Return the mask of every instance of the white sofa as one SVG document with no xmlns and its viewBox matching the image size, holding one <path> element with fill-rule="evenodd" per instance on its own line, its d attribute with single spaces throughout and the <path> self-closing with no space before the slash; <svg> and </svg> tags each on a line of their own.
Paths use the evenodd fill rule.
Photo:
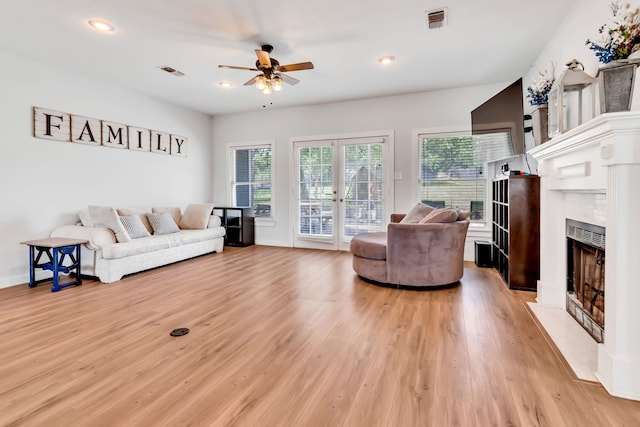
<svg viewBox="0 0 640 427">
<path fill-rule="evenodd" d="M 220 218 L 211 214 L 206 229 L 183 229 L 175 233 L 140 238 L 125 242 L 117 242 L 115 234 L 111 229 L 85 226 L 81 225 L 66 225 L 57 228 L 51 233 L 50 237 L 65 237 L 89 240 L 81 248 L 81 271 L 83 275 L 94 276 L 104 283 L 111 283 L 119 280 L 125 275 L 142 271 L 213 252 L 223 252 L 225 230 L 221 225 Z"/>
</svg>

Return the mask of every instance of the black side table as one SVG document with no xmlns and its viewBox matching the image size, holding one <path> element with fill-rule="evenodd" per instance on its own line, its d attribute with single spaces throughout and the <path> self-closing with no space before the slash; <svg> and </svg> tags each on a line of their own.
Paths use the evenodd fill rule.
<svg viewBox="0 0 640 427">
<path fill-rule="evenodd" d="M 243 247 L 255 244 L 255 213 L 253 207 L 214 207 L 213 213 L 220 216 L 222 225 L 226 229 L 225 240 L 225 245 Z"/>
</svg>

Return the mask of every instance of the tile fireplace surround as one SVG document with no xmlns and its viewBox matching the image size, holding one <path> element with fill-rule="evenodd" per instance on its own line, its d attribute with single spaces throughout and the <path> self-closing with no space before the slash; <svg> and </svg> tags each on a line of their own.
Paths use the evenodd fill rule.
<svg viewBox="0 0 640 427">
<path fill-rule="evenodd" d="M 640 111 L 604 114 L 529 151 L 538 162 L 538 170 L 541 177 L 540 274 L 537 290 L 537 306 L 566 309 L 566 278 L 567 274 L 565 224 L 567 218 L 606 227 L 605 307 L 604 342 L 597 345 L 597 366 L 595 376 L 612 395 L 640 401 Z"/>
</svg>

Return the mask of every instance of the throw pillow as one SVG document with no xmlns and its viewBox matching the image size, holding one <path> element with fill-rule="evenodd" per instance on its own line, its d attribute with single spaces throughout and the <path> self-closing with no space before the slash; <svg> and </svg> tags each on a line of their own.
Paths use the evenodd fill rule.
<svg viewBox="0 0 640 427">
<path fill-rule="evenodd" d="M 434 208 L 425 204 L 421 203 L 417 203 L 405 216 L 399 223 L 411 223 L 415 224 L 417 223 L 432 211 L 434 210 Z"/>
<path fill-rule="evenodd" d="M 437 208 L 430 212 L 429 214 L 419 221 L 419 224 L 434 223 L 449 223 L 457 221 L 458 214 L 455 209 L 443 209 Z"/>
<path fill-rule="evenodd" d="M 457 209 L 459 210 L 456 210 L 458 215 L 456 220 L 458 221 L 470 219 L 472 214 L 472 212 L 470 211 L 464 211 Z"/>
<path fill-rule="evenodd" d="M 138 215 L 132 215 L 128 216 L 120 216 L 120 220 L 131 239 L 136 239 L 150 236 L 149 232 L 144 225 L 141 219 Z"/>
<path fill-rule="evenodd" d="M 204 204 L 189 204 L 187 207 L 178 224 L 181 229 L 197 229 L 201 230 L 207 228 L 208 221 L 213 209 L 214 205 L 213 203 L 208 203 Z"/>
<path fill-rule="evenodd" d="M 142 223 L 149 233 L 153 233 L 153 229 L 150 224 L 146 216 L 146 213 L 151 213 L 152 211 L 150 207 L 148 208 L 120 208 L 116 210 L 119 216 L 127 216 L 136 215 L 141 219 Z"/>
<path fill-rule="evenodd" d="M 90 217 L 94 227 L 111 229 L 114 232 L 117 242 L 128 242 L 132 240 L 123 226 L 115 209 L 111 207 L 101 206 L 89 206 L 88 209 Z"/>
<path fill-rule="evenodd" d="M 80 210 L 79 213 L 79 219 L 83 227 L 93 227 L 93 223 L 89 214 L 88 210 Z"/>
<path fill-rule="evenodd" d="M 152 213 L 166 213 L 170 214 L 174 221 L 176 225 L 180 223 L 181 215 L 182 217 L 181 209 L 178 207 L 153 207 L 152 209 Z"/>
<path fill-rule="evenodd" d="M 154 231 L 154 235 L 161 235 L 175 233 L 180 231 L 177 225 L 174 220 L 170 214 L 165 212 L 166 213 L 147 213 L 146 215 Z"/>
</svg>

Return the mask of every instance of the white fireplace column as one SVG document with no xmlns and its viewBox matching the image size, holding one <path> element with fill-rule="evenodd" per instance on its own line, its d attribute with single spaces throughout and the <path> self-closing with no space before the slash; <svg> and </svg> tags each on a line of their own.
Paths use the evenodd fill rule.
<svg viewBox="0 0 640 427">
<path fill-rule="evenodd" d="M 597 377 L 611 395 L 640 400 L 640 128 L 640 111 L 604 114 L 529 151 L 538 162 L 541 181 L 541 267 L 537 301 L 540 305 L 565 308 L 566 288 L 566 217 L 606 227 L 605 294 L 605 308 L 604 343 L 598 344 Z M 568 194 L 586 194 L 606 194 L 606 217 L 604 224 L 576 217 L 582 215 L 579 209 L 567 207 L 564 200 Z"/>
<path fill-rule="evenodd" d="M 606 254 L 605 267 L 605 342 L 598 346 L 598 371 L 596 375 L 600 381 L 611 394 L 640 401 L 640 251 L 637 247 L 640 243 L 640 134 L 634 132 L 614 138 L 610 138 L 602 144 L 602 153 L 603 163 L 608 168 L 607 203 Z M 635 124 L 640 126 L 640 117 Z"/>
<path fill-rule="evenodd" d="M 560 191 L 552 190 L 549 180 L 544 179 L 544 175 L 540 173 L 541 177 L 540 182 L 540 262 L 541 266 L 540 273 L 540 278 L 537 289 L 537 302 L 544 306 L 559 308 L 566 308 L 566 302 L 567 286 L 566 281 L 557 280 L 559 276 L 566 277 L 567 272 L 566 249 L 565 217 L 562 213 L 563 195 Z M 557 213 L 551 216 L 546 212 L 550 208 Z M 539 163 L 539 169 L 545 168 L 543 164 Z"/>
</svg>

